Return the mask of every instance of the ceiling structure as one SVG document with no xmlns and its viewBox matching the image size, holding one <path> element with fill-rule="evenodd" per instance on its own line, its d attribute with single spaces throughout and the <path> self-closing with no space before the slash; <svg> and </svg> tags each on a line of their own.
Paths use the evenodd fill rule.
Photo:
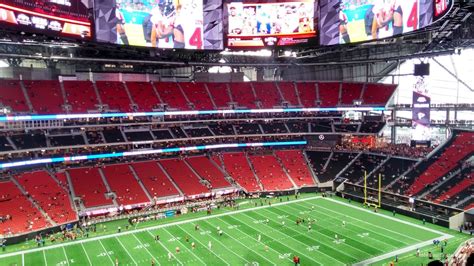
<svg viewBox="0 0 474 266">
<path fill-rule="evenodd" d="M 207 68 L 216 65 L 236 67 L 277 67 L 344 66 L 358 65 L 365 64 L 398 62 L 413 58 L 426 58 L 438 55 L 455 53 L 459 49 L 474 47 L 474 2 L 470 0 L 459 0 L 454 2 L 454 6 L 448 15 L 431 26 L 410 34 L 397 38 L 392 38 L 369 43 L 329 46 L 322 46 L 314 48 L 297 48 L 285 49 L 279 48 L 271 51 L 270 56 L 266 57 L 254 56 L 246 56 L 239 53 L 208 51 L 197 51 L 153 50 L 147 48 L 131 47 L 83 42 L 71 42 L 44 36 L 29 35 L 25 33 L 5 32 L 0 32 L 0 58 L 7 59 L 10 66 L 19 66 L 23 60 L 38 60 L 43 61 L 47 67 L 54 67 L 59 62 L 73 63 L 79 70 L 83 67 L 89 69 L 102 69 L 103 64 L 120 63 L 133 66 L 134 71 L 147 72 L 151 69 L 196 66 Z M 393 63 L 391 67 L 384 67 L 384 72 L 388 73 L 398 65 Z"/>
</svg>

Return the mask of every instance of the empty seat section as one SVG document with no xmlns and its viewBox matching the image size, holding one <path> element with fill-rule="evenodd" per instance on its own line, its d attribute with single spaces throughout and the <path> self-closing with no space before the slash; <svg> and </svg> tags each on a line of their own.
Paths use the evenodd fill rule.
<svg viewBox="0 0 474 266">
<path fill-rule="evenodd" d="M 0 136 L 0 151 L 8 151 L 13 150 L 13 148 L 9 141 L 8 141 L 6 136 Z"/>
<path fill-rule="evenodd" d="M 227 85 L 224 83 L 207 83 L 207 86 L 210 93 L 218 109 L 221 108 L 229 108 L 229 104 L 227 103 L 231 102 L 227 88 Z"/>
<path fill-rule="evenodd" d="M 64 103 L 60 86 L 59 81 L 55 80 L 44 80 L 42 81 L 23 81 L 26 90 L 33 107 L 34 111 L 40 114 L 54 114 L 65 113 L 62 107 Z"/>
<path fill-rule="evenodd" d="M 313 169 L 314 172 L 318 178 L 318 179 L 321 183 L 329 181 L 330 179 L 323 175 L 323 170 L 331 154 L 331 152 L 312 151 L 308 151 L 307 154 L 310 164 Z"/>
<path fill-rule="evenodd" d="M 362 93 L 363 84 L 361 83 L 342 83 L 342 87 L 341 104 L 348 105 L 353 105 L 354 100 L 360 100 L 361 98 L 361 91 Z"/>
<path fill-rule="evenodd" d="M 368 105 L 372 105 L 385 106 L 395 90 L 397 85 L 385 84 L 373 84 L 368 83 L 366 86 L 363 96 L 363 104 Z"/>
<path fill-rule="evenodd" d="M 72 207 L 70 198 L 66 191 L 45 171 L 35 171 L 37 172 L 24 173 L 20 175 L 16 176 L 16 178 L 21 185 L 25 190 L 38 204 L 48 215 L 55 223 L 62 224 L 77 220 L 77 216 L 75 211 Z"/>
<path fill-rule="evenodd" d="M 149 161 L 145 162 L 140 162 L 131 164 L 137 175 L 140 179 L 151 196 L 156 198 L 174 196 L 179 195 L 179 191 L 178 191 L 155 161 Z"/>
<path fill-rule="evenodd" d="M 340 83 L 337 83 L 333 82 L 331 83 L 318 83 L 319 97 L 320 102 L 321 102 L 320 106 L 323 107 L 334 107 L 338 104 L 339 100 L 339 95 Z"/>
<path fill-rule="evenodd" d="M 29 112 L 30 110 L 29 108 L 23 92 L 21 88 L 20 81 L 12 80 L 2 80 L 0 84 L 0 103 L 4 106 L 9 106 L 13 112 Z"/>
<path fill-rule="evenodd" d="M 302 151 L 296 150 L 286 150 L 282 151 L 275 151 L 276 156 L 278 156 L 288 173 L 294 182 L 298 187 L 311 186 L 315 185 L 313 177 L 309 169 L 303 154 Z"/>
<path fill-rule="evenodd" d="M 110 110 L 115 110 L 127 112 L 132 110 L 131 107 L 131 103 L 128 95 L 122 82 L 110 81 L 96 81 L 96 85 L 103 104 L 107 104 Z"/>
<path fill-rule="evenodd" d="M 253 85 L 257 98 L 257 100 L 261 102 L 263 108 L 268 109 L 273 108 L 276 106 L 281 106 L 281 104 L 282 100 L 275 83 L 273 82 L 255 82 L 257 83 L 253 83 Z"/>
<path fill-rule="evenodd" d="M 161 160 L 160 163 L 164 168 L 168 174 L 173 180 L 185 195 L 189 196 L 207 193 L 210 191 L 206 186 L 201 183 L 199 177 L 196 176 L 186 164 L 183 160 L 175 159 L 170 159 L 168 160 Z"/>
<path fill-rule="evenodd" d="M 368 175 L 379 165 L 386 159 L 386 157 L 369 154 L 363 154 L 357 158 L 340 176 L 349 180 L 353 183 L 356 183 L 363 180 L 365 172 Z M 376 181 L 378 182 L 378 178 L 374 177 L 368 181 L 370 186 L 373 187 L 377 184 Z"/>
<path fill-rule="evenodd" d="M 102 168 L 103 173 L 109 185 L 111 190 L 116 194 L 116 200 L 118 204 L 123 205 L 131 205 L 148 203 L 151 201 L 147 196 L 138 182 L 135 178 L 131 170 L 127 164 L 117 164 L 113 165 L 107 165 Z"/>
<path fill-rule="evenodd" d="M 168 105 L 168 107 L 172 109 L 187 110 L 189 109 L 187 101 L 182 93 L 182 92 L 177 83 L 173 82 L 161 82 L 157 83 L 154 83 L 156 89 L 157 89 L 158 93 L 163 101 Z"/>
<path fill-rule="evenodd" d="M 212 189 L 230 187 L 230 183 L 226 180 L 224 174 L 212 163 L 208 157 L 202 156 L 196 157 L 190 157 L 186 160 L 197 173 L 200 177 L 205 179 L 210 182 Z"/>
<path fill-rule="evenodd" d="M 71 104 L 71 113 L 86 113 L 90 110 L 97 110 L 96 104 L 97 106 L 99 103 L 92 82 L 88 81 L 64 81 L 63 84 L 65 91 L 67 101 L 70 106 Z"/>
<path fill-rule="evenodd" d="M 225 153 L 222 158 L 227 172 L 239 185 L 249 192 L 253 192 L 260 191 L 261 189 L 256 178 L 255 177 L 249 165 L 244 153 Z"/>
<path fill-rule="evenodd" d="M 55 174 L 55 175 L 59 182 L 59 185 L 64 188 L 68 191 L 69 191 L 69 183 L 67 179 L 65 172 L 59 172 Z"/>
<path fill-rule="evenodd" d="M 22 193 L 19 189 L 13 182 L 9 181 L 5 182 L 0 182 L 0 216 L 2 217 L 9 218 L 0 223 L 0 234 L 6 236 L 13 234 L 21 233 L 35 230 L 50 226 L 41 213 Z"/>
<path fill-rule="evenodd" d="M 296 93 L 296 91 L 294 83 L 288 82 L 281 82 L 277 84 L 280 89 L 284 98 L 284 100 L 288 102 L 290 106 L 299 106 L 300 104 L 298 100 L 298 96 Z"/>
<path fill-rule="evenodd" d="M 307 82 L 302 82 L 300 83 L 296 83 L 297 88 L 299 96 L 301 102 L 304 107 L 315 107 L 317 98 L 316 91 L 315 83 L 313 82 L 305 83 Z"/>
<path fill-rule="evenodd" d="M 67 170 L 68 174 L 69 172 L 71 182 L 76 196 L 80 197 L 85 207 L 88 208 L 109 205 L 113 204 L 112 200 L 106 197 L 107 190 L 104 184 L 101 176 L 97 168 L 75 168 Z"/>
<path fill-rule="evenodd" d="M 251 109 L 255 109 L 256 107 L 256 100 L 250 83 L 245 83 L 242 82 L 238 83 L 230 83 L 229 86 L 232 96 L 234 101 L 237 102 L 240 107 L 245 107 Z"/>
<path fill-rule="evenodd" d="M 256 174 L 263 186 L 264 190 L 269 191 L 290 189 L 295 188 L 291 182 L 288 177 L 283 170 L 277 159 L 272 155 L 253 155 L 248 157 L 249 158 L 254 168 Z"/>
<path fill-rule="evenodd" d="M 462 132 L 454 136 L 455 139 L 437 159 L 434 163 L 429 166 L 414 182 L 408 190 L 407 193 L 412 195 L 416 194 L 420 191 L 427 185 L 437 181 L 441 177 L 443 176 L 459 164 L 462 159 L 473 153 L 474 149 L 474 133 L 470 132 Z"/>
<path fill-rule="evenodd" d="M 134 103 L 138 105 L 138 111 L 151 111 L 157 107 L 161 103 L 152 86 L 150 82 L 127 82 L 126 84 Z"/>
<path fill-rule="evenodd" d="M 185 83 L 180 83 L 180 85 L 189 100 L 193 103 L 196 110 L 214 110 L 215 108 L 212 103 L 211 99 L 205 87 L 204 83 L 191 83 L 187 82 Z"/>
</svg>

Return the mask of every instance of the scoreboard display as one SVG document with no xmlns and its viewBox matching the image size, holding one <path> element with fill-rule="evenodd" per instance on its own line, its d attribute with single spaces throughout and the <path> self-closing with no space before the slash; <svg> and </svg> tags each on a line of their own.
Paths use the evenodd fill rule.
<svg viewBox="0 0 474 266">
<path fill-rule="evenodd" d="M 160 48 L 208 50 L 222 49 L 221 10 L 222 0 L 142 0 L 138 1 L 122 0 L 97 0 L 95 7 L 96 37 L 98 41 L 116 44 Z"/>
<path fill-rule="evenodd" d="M 397 36 L 423 28 L 431 24 L 433 20 L 434 4 L 433 0 L 321 0 L 321 16 L 320 31 L 322 32 L 320 40 L 320 45 L 329 45 L 361 42 L 381 39 L 389 37 Z"/>
<path fill-rule="evenodd" d="M 272 46 L 284 46 L 300 44 L 316 44 L 317 22 L 317 3 L 313 0 L 267 1 L 238 1 L 229 2 L 224 5 L 224 14 L 226 25 L 226 41 L 227 47 L 254 48 Z"/>
<path fill-rule="evenodd" d="M 92 30 L 88 2 L 87 0 L 18 0 L 2 0 L 0 3 L 0 26 L 9 30 L 30 32 L 37 33 L 41 33 L 47 35 L 87 39 L 91 39 L 92 35 Z"/>
</svg>

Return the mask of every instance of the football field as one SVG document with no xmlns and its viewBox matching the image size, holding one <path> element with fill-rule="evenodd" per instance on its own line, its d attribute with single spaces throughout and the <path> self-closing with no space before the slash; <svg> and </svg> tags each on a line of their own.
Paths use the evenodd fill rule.
<svg viewBox="0 0 474 266">
<path fill-rule="evenodd" d="M 375 213 L 371 210 L 349 204 L 344 200 L 311 196 L 287 201 L 286 196 L 282 201 L 274 199 L 271 207 L 266 203 L 262 206 L 252 201 L 241 202 L 242 208 L 238 210 L 223 210 L 211 215 L 204 214 L 184 216 L 169 222 L 136 229 L 52 245 L 48 243 L 45 247 L 35 248 L 0 254 L 0 265 L 115 265 L 116 260 L 122 265 L 150 265 L 153 259 L 157 265 L 293 265 L 292 259 L 295 254 L 301 258 L 301 265 L 342 265 L 379 263 L 408 252 L 431 245 L 433 239 L 447 239 L 453 236 L 411 220 L 401 219 L 385 214 Z M 309 229 L 307 220 L 316 220 Z M 297 219 L 304 219 L 304 223 L 296 224 Z M 222 229 L 222 235 L 218 235 L 218 228 Z M 158 242 L 154 240 L 157 235 L 161 238 Z M 199 231 L 194 227 L 199 225 Z"/>
</svg>

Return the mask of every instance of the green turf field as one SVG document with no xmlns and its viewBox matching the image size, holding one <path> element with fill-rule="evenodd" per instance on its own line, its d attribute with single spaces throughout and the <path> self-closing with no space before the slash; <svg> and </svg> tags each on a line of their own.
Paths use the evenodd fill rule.
<svg viewBox="0 0 474 266">
<path fill-rule="evenodd" d="M 244 201 L 241 209 L 232 211 L 223 209 L 209 216 L 203 213 L 191 214 L 147 224 L 140 224 L 137 228 L 117 234 L 110 233 L 111 228 L 124 221 L 108 223 L 104 235 L 54 245 L 48 244 L 40 248 L 29 248 L 24 245 L 16 245 L 8 248 L 7 253 L 0 255 L 0 265 L 114 265 L 116 260 L 122 265 L 151 265 L 151 259 L 155 260 L 157 265 L 293 265 L 292 257 L 297 254 L 301 259 L 301 265 L 326 265 L 369 264 L 386 265 L 395 255 L 399 255 L 401 264 L 412 265 L 427 262 L 425 258 L 414 257 L 414 250 L 418 247 L 422 248 L 422 253 L 433 247 L 431 243 L 434 238 L 444 239 L 450 238 L 448 251 L 453 250 L 468 237 L 431 225 L 424 225 L 419 221 L 397 215 L 394 219 L 388 212 L 377 213 L 341 199 L 335 198 L 323 198 L 313 195 L 299 199 L 281 202 L 273 198 L 274 204 L 255 207 L 253 201 Z M 305 225 L 295 225 L 296 218 L 305 218 Z M 312 225 L 312 230 L 308 230 L 308 218 L 318 220 Z M 221 237 L 217 232 L 217 226 L 224 230 Z M 154 235 L 160 235 L 160 241 L 155 242 Z M 200 226 L 200 230 L 195 230 L 196 223 Z M 180 253 L 175 252 L 176 247 L 180 247 Z M 195 250 L 191 246 L 191 242 L 195 242 Z M 170 252 L 173 259 L 167 258 Z M 210 241 L 212 248 L 207 247 Z M 261 242 L 257 241 L 261 234 Z"/>
</svg>

